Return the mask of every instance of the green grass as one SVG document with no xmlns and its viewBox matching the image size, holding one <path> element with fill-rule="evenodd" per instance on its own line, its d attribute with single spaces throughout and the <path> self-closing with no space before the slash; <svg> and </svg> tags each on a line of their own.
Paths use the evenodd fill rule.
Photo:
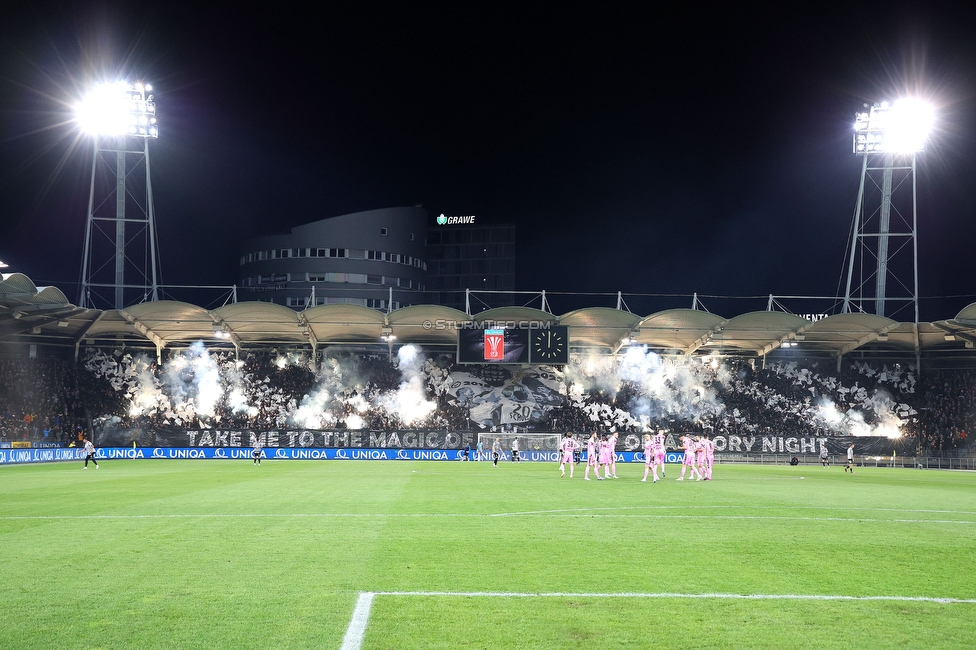
<svg viewBox="0 0 976 650">
<path fill-rule="evenodd" d="M 641 465 L 619 466 L 619 481 L 560 480 L 555 464 L 412 462 L 267 461 L 258 469 L 246 461 L 157 461 L 103 461 L 101 470 L 82 471 L 80 463 L 0 467 L 0 605 L 4 614 L 0 648 L 339 648 L 360 592 L 678 593 L 778 594 L 976 598 L 976 474 L 957 472 L 861 469 L 851 477 L 842 468 L 717 466 L 713 482 L 676 482 L 677 466 L 661 484 L 640 484 Z M 890 601 L 747 600 L 654 598 L 408 596 L 380 595 L 374 601 L 363 648 L 760 647 L 972 647 L 976 634 L 976 604 Z"/>
</svg>

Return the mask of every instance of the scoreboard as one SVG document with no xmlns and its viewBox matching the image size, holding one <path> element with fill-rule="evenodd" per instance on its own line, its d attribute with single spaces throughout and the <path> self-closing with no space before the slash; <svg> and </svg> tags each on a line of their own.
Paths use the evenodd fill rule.
<svg viewBox="0 0 976 650">
<path fill-rule="evenodd" d="M 466 328 L 458 330 L 458 342 L 457 359 L 458 363 L 550 364 L 557 365 L 567 364 L 569 359 L 568 326 L 551 325 L 547 328 Z"/>
</svg>

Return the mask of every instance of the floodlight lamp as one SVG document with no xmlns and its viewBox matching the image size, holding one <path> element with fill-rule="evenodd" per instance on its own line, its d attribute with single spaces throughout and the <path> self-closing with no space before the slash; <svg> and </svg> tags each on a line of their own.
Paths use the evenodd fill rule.
<svg viewBox="0 0 976 650">
<path fill-rule="evenodd" d="M 930 104 L 915 98 L 904 98 L 892 103 L 882 102 L 871 107 L 869 113 L 856 113 L 855 126 L 854 153 L 873 153 L 912 154 L 922 151 L 934 124 L 934 109 Z M 859 146 L 866 143 L 865 147 Z"/>
<path fill-rule="evenodd" d="M 145 92 L 149 87 L 140 83 L 130 84 L 124 82 L 99 84 L 92 89 L 76 107 L 76 119 L 82 131 L 91 135 L 112 136 L 139 135 L 156 138 L 158 134 L 148 133 L 144 128 L 141 132 L 132 126 L 147 123 L 150 117 L 155 115 L 155 106 L 150 95 L 148 101 Z"/>
</svg>

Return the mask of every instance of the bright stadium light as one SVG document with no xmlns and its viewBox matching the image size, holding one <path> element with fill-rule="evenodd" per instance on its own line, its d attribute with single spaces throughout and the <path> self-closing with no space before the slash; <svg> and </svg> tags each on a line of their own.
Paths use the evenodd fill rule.
<svg viewBox="0 0 976 650">
<path fill-rule="evenodd" d="M 883 102 L 870 107 L 870 111 L 856 114 L 854 129 L 854 153 L 860 155 L 869 155 L 878 153 L 913 154 L 922 151 L 934 124 L 935 110 L 930 104 L 915 98 L 903 98 L 893 103 Z"/>
<path fill-rule="evenodd" d="M 87 224 L 82 263 L 79 306 L 87 308 L 96 306 L 120 309 L 130 304 L 158 299 L 157 264 L 158 260 L 149 158 L 149 141 L 158 138 L 159 130 L 152 86 L 141 82 L 116 81 L 94 85 L 75 107 L 76 122 L 83 133 L 91 136 L 94 146 Z M 144 184 L 134 173 L 140 165 L 146 171 Z M 133 246 L 145 247 L 145 253 L 135 254 Z M 107 243 L 114 240 L 114 247 Z"/>
<path fill-rule="evenodd" d="M 76 117 L 81 130 L 87 134 L 106 136 L 132 136 L 148 138 L 158 138 L 158 128 L 155 112 L 155 103 L 153 95 L 147 94 L 153 87 L 139 83 L 117 82 L 100 84 L 91 90 L 76 107 Z"/>
<path fill-rule="evenodd" d="M 875 315 L 893 318 L 902 308 L 914 308 L 914 324 L 919 323 L 916 175 L 917 155 L 923 152 L 935 125 L 935 108 L 919 98 L 905 97 L 892 102 L 879 102 L 854 116 L 853 153 L 862 158 L 862 169 L 848 258 L 847 282 L 842 313 L 864 311 L 865 303 L 873 303 Z M 860 269 L 861 280 L 854 282 L 855 268 Z M 916 356 L 920 355 L 916 329 Z"/>
</svg>

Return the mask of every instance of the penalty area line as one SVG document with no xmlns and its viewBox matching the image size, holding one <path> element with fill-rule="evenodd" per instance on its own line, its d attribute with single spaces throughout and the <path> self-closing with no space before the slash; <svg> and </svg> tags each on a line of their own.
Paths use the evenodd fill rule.
<svg viewBox="0 0 976 650">
<path fill-rule="evenodd" d="M 976 598 L 933 597 L 917 596 L 862 596 L 840 595 L 794 594 L 745 594 L 723 593 L 703 593 L 699 594 L 662 592 L 658 593 L 624 592 L 617 593 L 523 592 L 471 592 L 423 591 L 378 592 L 369 593 L 371 599 L 376 596 L 425 597 L 522 598 L 607 598 L 668 599 L 727 599 L 750 600 L 800 600 L 823 601 L 883 601 L 906 602 L 927 602 L 943 604 L 976 604 Z"/>
<path fill-rule="evenodd" d="M 340 650 L 360 650 L 364 641 L 372 604 L 375 597 L 450 597 L 473 598 L 547 598 L 644 599 L 709 599 L 764 600 L 831 601 L 865 601 L 918 602 L 944 604 L 976 604 L 976 598 L 933 597 L 917 596 L 861 596 L 839 595 L 794 594 L 675 593 L 664 592 L 656 593 L 627 592 L 611 593 L 585 592 L 580 593 L 560 592 L 490 592 L 414 591 L 379 591 L 375 592 L 360 592 Z"/>
<path fill-rule="evenodd" d="M 340 650 L 359 650 L 364 640 L 367 625 L 372 603 L 375 594 L 371 592 L 361 592 L 359 596 L 351 619 L 342 643 Z"/>
</svg>

